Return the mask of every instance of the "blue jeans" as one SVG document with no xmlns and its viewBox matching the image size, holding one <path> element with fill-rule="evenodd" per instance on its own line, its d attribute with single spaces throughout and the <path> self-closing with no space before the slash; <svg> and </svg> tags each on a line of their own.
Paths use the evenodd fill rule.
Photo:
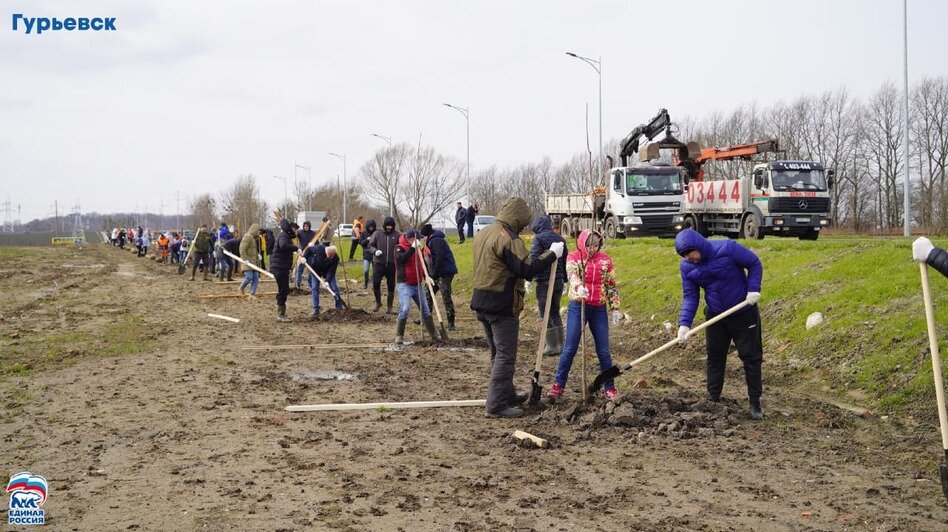
<svg viewBox="0 0 948 532">
<path fill-rule="evenodd" d="M 320 293 L 323 289 L 316 277 L 311 274 L 308 277 L 308 281 L 312 294 L 312 307 L 315 311 L 320 309 Z M 325 279 L 333 291 L 336 295 L 335 302 L 335 308 L 339 309 L 343 308 L 341 296 L 335 277 L 330 277 L 332 278 Z"/>
<path fill-rule="evenodd" d="M 474 234 L 474 228 L 473 230 L 474 220 L 470 218 L 467 222 L 467 237 L 469 238 L 473 238 Z"/>
<path fill-rule="evenodd" d="M 260 273 L 254 270 L 249 269 L 244 272 L 244 278 L 239 287 L 240 290 L 243 290 L 246 286 L 250 285 L 250 295 L 255 295 L 257 291 L 259 283 L 259 279 Z"/>
<path fill-rule="evenodd" d="M 302 262 L 296 268 L 295 279 L 295 283 L 298 288 L 302 281 L 302 276 L 305 266 Z"/>
<path fill-rule="evenodd" d="M 397 290 L 400 308 L 397 317 L 398 320 L 406 320 L 409 314 L 411 302 L 414 301 L 421 311 L 422 317 L 426 318 L 430 316 L 430 311 L 427 304 L 427 298 L 423 296 L 419 297 L 419 285 L 404 283 L 397 283 Z"/>
<path fill-rule="evenodd" d="M 555 376 L 555 382 L 565 387 L 573 360 L 579 346 L 583 326 L 581 322 L 581 303 L 577 301 L 570 301 L 568 306 L 565 344 L 559 360 Z M 613 366 L 609 349 L 609 323 L 606 306 L 595 306 L 587 305 L 585 309 L 585 318 L 594 339 L 596 353 L 600 364 L 600 368 L 603 372 Z M 614 388 L 614 383 L 611 379 L 604 384 L 606 389 Z"/>
<path fill-rule="evenodd" d="M 370 270 L 371 261 L 364 258 L 363 263 L 363 271 L 364 275 L 368 274 Z"/>
</svg>

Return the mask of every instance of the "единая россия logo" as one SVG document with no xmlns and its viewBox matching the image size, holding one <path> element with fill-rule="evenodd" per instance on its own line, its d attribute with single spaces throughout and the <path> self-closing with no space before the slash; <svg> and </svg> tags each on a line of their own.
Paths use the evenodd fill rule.
<svg viewBox="0 0 948 532">
<path fill-rule="evenodd" d="M 41 509 L 48 497 L 48 484 L 44 477 L 31 474 L 28 470 L 11 476 L 6 489 L 10 496 L 8 515 L 8 524 L 15 525 L 45 524 L 45 510 Z"/>
</svg>

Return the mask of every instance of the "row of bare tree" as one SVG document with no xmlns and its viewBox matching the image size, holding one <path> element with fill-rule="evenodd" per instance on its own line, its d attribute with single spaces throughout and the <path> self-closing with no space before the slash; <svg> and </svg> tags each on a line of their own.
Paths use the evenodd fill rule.
<svg viewBox="0 0 948 532">
<path fill-rule="evenodd" d="M 834 225 L 857 231 L 884 231 L 902 226 L 905 170 L 902 92 L 888 81 L 865 101 L 855 98 L 844 88 L 807 96 L 761 109 L 757 104 L 742 105 L 727 113 L 715 112 L 701 118 L 687 117 L 677 123 L 679 140 L 696 141 L 703 147 L 732 145 L 777 138 L 782 149 L 781 158 L 817 161 L 836 171 L 837 179 L 831 194 Z M 544 196 L 549 193 L 583 192 L 598 184 L 600 172 L 589 148 L 559 165 L 548 158 L 505 168 L 489 166 L 474 173 L 468 190 L 462 163 L 427 146 L 398 144 L 378 150 L 361 166 L 354 185 L 348 187 L 347 201 L 352 218 L 360 214 L 370 217 L 394 216 L 399 227 L 418 226 L 450 212 L 452 205 L 466 195 L 478 202 L 482 213 L 497 213 L 504 199 L 513 195 L 524 197 L 535 212 L 543 212 Z M 912 221 L 919 229 L 948 232 L 948 76 L 924 78 L 910 88 L 910 161 Z M 293 198 L 284 205 L 269 206 L 261 200 L 255 176 L 245 175 L 217 198 L 206 194 L 192 201 L 193 222 L 214 224 L 223 219 L 242 227 L 269 217 L 270 208 L 285 212 L 292 219 L 301 206 L 328 212 L 334 220 L 341 220 L 344 188 L 337 183 L 311 188 L 304 183 L 296 184 Z M 750 170 L 746 162 L 712 163 L 704 167 L 709 178 L 737 177 Z M 605 153 L 618 157 L 618 138 L 605 143 Z"/>
</svg>

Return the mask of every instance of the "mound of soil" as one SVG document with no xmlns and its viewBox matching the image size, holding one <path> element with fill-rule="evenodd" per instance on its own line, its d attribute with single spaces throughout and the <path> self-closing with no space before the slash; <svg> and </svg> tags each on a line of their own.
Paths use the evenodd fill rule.
<svg viewBox="0 0 948 532">
<path fill-rule="evenodd" d="M 361 309 L 356 309 L 352 308 L 348 309 L 333 309 L 323 310 L 317 318 L 313 320 L 318 322 L 337 323 L 350 323 L 381 322 L 386 321 L 383 315 L 373 314 Z"/>
<path fill-rule="evenodd" d="M 428 339 L 414 341 L 412 345 L 419 347 L 459 348 L 481 348 L 486 349 L 489 347 L 485 337 L 476 336 L 467 338 L 451 338 L 447 341 L 443 342 L 437 342 Z"/>
<path fill-rule="evenodd" d="M 699 437 L 730 436 L 746 414 L 746 406 L 730 400 L 715 403 L 686 392 L 678 392 L 673 395 L 664 396 L 655 394 L 631 393 L 622 396 L 615 402 L 596 405 L 585 405 L 573 403 L 556 403 L 539 415 L 537 420 L 551 421 L 556 423 L 575 424 L 580 431 L 591 431 L 606 427 L 613 427 L 637 432 L 640 439 L 648 435 L 665 435 L 682 439 Z"/>
</svg>

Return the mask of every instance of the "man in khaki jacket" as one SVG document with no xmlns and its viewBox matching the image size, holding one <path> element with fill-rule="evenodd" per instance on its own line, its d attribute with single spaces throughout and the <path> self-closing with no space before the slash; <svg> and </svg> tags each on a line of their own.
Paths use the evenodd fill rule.
<svg viewBox="0 0 948 532">
<path fill-rule="evenodd" d="M 519 315 L 524 306 L 525 280 L 548 268 L 564 251 L 564 244 L 557 243 L 533 260 L 518 234 L 532 221 L 532 214 L 524 199 L 512 196 L 506 200 L 491 226 L 479 231 L 474 238 L 473 259 L 473 294 L 470 306 L 484 326 L 491 353 L 491 361 L 486 410 L 486 417 L 519 417 L 525 412 L 517 406 L 527 399 L 527 394 L 518 394 L 513 383 L 519 333 Z"/>
</svg>

